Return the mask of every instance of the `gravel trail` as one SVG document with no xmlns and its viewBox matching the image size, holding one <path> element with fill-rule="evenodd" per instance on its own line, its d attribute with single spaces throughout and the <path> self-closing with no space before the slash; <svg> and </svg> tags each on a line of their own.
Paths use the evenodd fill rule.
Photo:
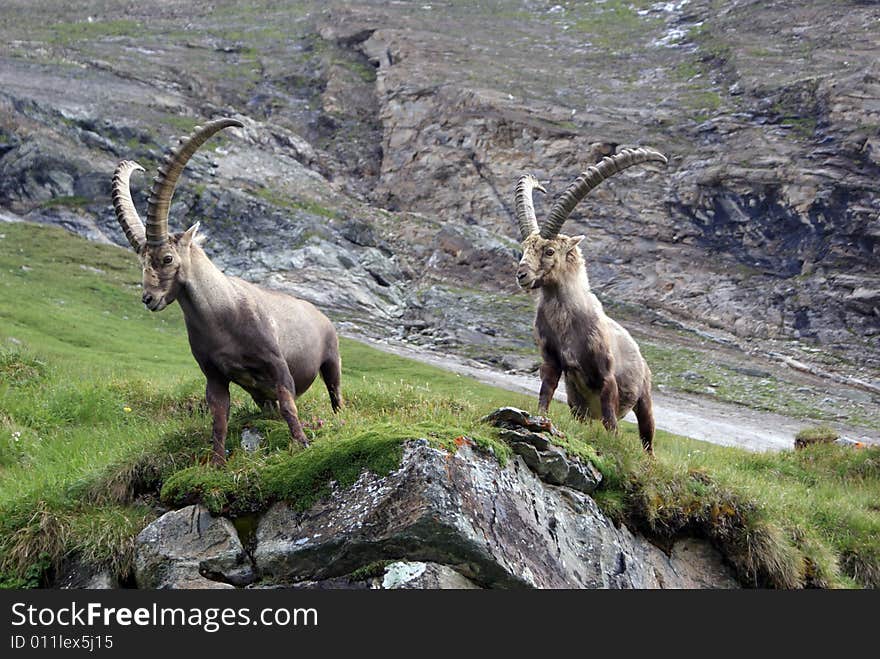
<svg viewBox="0 0 880 659">
<path fill-rule="evenodd" d="M 752 451 L 784 450 L 792 448 L 795 434 L 801 429 L 816 422 L 791 418 L 781 415 L 690 395 L 654 391 L 655 427 L 669 432 L 724 446 L 735 446 Z M 476 379 L 481 382 L 519 393 L 533 394 L 536 398 L 541 383 L 537 377 L 503 372 L 449 355 L 443 355 L 411 346 L 378 341 L 361 336 L 351 337 L 378 349 Z M 847 428 L 835 423 L 834 427 L 841 431 L 843 437 L 880 445 L 880 434 L 861 428 Z M 557 389 L 556 399 L 565 402 L 564 384 Z M 625 419 L 635 423 L 635 417 L 631 412 Z"/>
</svg>

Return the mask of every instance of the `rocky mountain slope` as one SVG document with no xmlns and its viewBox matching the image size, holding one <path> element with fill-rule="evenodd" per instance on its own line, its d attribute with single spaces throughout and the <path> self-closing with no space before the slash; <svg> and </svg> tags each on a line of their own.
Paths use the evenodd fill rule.
<svg viewBox="0 0 880 659">
<path fill-rule="evenodd" d="M 0 56 L 0 215 L 57 224 L 93 238 L 123 244 L 109 204 L 109 176 L 118 159 L 134 158 L 151 171 L 165 147 L 206 117 L 230 114 L 246 123 L 194 158 L 175 198 L 171 223 L 201 219 L 209 234 L 209 252 L 226 271 L 293 291 L 322 305 L 350 332 L 398 338 L 517 369 L 529 369 L 536 360 L 530 337 L 531 300 L 512 284 L 517 248 L 510 189 L 518 173 L 532 171 L 557 194 L 585 165 L 623 145 L 648 144 L 671 156 L 667 169 L 634 169 L 606 183 L 576 210 L 568 230 L 589 235 L 583 246 L 591 279 L 602 300 L 637 327 L 692 329 L 740 349 L 793 357 L 876 385 L 880 368 L 880 276 L 877 268 L 880 202 L 880 67 L 877 63 L 880 8 L 875 2 L 713 0 L 572 2 L 396 3 L 164 2 L 157 6 L 90 0 L 63 4 L 15 0 L 5 3 Z M 136 199 L 143 209 L 148 181 L 138 180 Z M 550 200 L 537 199 L 539 216 Z"/>
</svg>

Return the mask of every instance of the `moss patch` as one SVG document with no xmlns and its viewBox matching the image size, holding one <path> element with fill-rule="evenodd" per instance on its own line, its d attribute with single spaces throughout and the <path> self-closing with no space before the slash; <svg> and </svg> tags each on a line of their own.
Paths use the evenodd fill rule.
<svg viewBox="0 0 880 659">
<path fill-rule="evenodd" d="M 825 443 L 832 442 L 839 438 L 839 433 L 828 425 L 822 425 L 801 429 L 795 436 L 796 441 L 804 444 L 819 443 Z"/>
<path fill-rule="evenodd" d="M 315 442 L 307 451 L 276 452 L 266 457 L 249 457 L 241 453 L 222 470 L 203 465 L 193 466 L 177 472 L 164 482 L 161 492 L 163 502 L 176 508 L 196 502 L 204 503 L 212 512 L 237 515 L 265 510 L 272 501 L 285 500 L 298 509 L 305 509 L 330 491 L 331 482 L 344 489 L 353 484 L 364 469 L 382 476 L 399 466 L 404 438 L 391 436 L 377 430 L 354 438 L 338 440 L 327 439 Z"/>
</svg>

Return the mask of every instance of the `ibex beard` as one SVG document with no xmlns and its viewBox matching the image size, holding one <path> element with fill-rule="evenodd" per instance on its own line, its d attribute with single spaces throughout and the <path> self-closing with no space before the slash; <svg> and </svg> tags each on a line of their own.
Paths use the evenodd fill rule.
<svg viewBox="0 0 880 659">
<path fill-rule="evenodd" d="M 211 463 L 224 465 L 230 406 L 229 386 L 232 381 L 248 392 L 260 409 L 278 411 L 287 423 L 292 439 L 304 446 L 309 446 L 298 415 L 295 399 L 309 388 L 319 373 L 326 385 L 334 413 L 343 405 L 340 390 L 341 365 L 337 334 L 330 320 L 310 303 L 276 291 L 265 289 L 240 279 L 224 275 L 210 260 L 200 245 L 197 222 L 185 232 L 172 235 L 168 233 L 168 210 L 176 183 L 187 161 L 211 135 L 228 126 L 243 126 L 237 120 L 221 119 L 200 127 L 167 156 L 154 181 L 150 193 L 146 225 L 142 224 L 132 201 L 129 184 L 131 173 L 144 169 L 129 160 L 120 163 L 113 178 L 113 201 L 117 219 L 143 266 L 142 301 L 149 310 L 158 313 L 176 300 L 182 308 L 192 353 L 206 378 L 206 399 L 213 418 Z"/>
<path fill-rule="evenodd" d="M 626 149 L 582 173 L 556 201 L 542 225 L 538 225 L 532 199 L 533 190 L 545 191 L 538 181 L 530 175 L 520 176 L 515 189 L 516 216 L 522 237 L 523 254 L 516 273 L 518 285 L 527 290 L 538 290 L 538 301 L 534 326 L 536 342 L 542 355 L 539 413 L 547 413 L 560 379 L 564 377 L 569 409 L 577 419 L 600 419 L 607 430 L 616 431 L 620 420 L 632 409 L 637 417 L 640 439 L 645 450 L 652 454 L 655 429 L 651 391 L 651 372 L 636 342 L 624 328 L 605 314 L 602 304 L 591 290 L 580 245 L 584 237 L 561 234 L 560 230 L 573 209 L 589 192 L 606 178 L 632 165 L 647 161 L 666 162 L 665 156 L 648 149 Z"/>
</svg>

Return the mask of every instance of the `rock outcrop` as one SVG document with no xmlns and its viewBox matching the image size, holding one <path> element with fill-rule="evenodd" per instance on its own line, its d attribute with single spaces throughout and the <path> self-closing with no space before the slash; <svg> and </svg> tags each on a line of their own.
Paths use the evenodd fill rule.
<svg viewBox="0 0 880 659">
<path fill-rule="evenodd" d="M 532 471 L 545 482 L 555 485 L 563 485 L 588 494 L 592 493 L 602 481 L 602 473 L 591 463 L 568 455 L 565 450 L 554 444 L 553 438 L 562 436 L 547 417 L 535 416 L 523 410 L 511 407 L 499 408 L 482 420 L 502 429 L 499 434 L 500 438 L 509 444 L 514 453 L 520 456 Z"/>
<path fill-rule="evenodd" d="M 600 587 L 633 588 L 658 587 L 658 581 L 646 559 L 646 547 L 624 530 L 618 530 L 602 515 L 591 498 L 573 490 L 548 488 L 519 458 L 507 469 L 501 469 L 493 458 L 482 455 L 466 444 L 452 456 L 421 441 L 408 446 L 400 469 L 382 480 L 366 473 L 351 489 L 338 493 L 319 506 L 301 514 L 283 503 L 276 504 L 260 521 L 254 558 L 257 568 L 264 580 L 279 583 L 307 580 L 318 581 L 350 573 L 366 563 L 396 558 L 446 565 L 483 587 L 595 588 Z"/>
<path fill-rule="evenodd" d="M 453 454 L 420 440 L 407 443 L 400 468 L 381 478 L 365 471 L 355 484 L 302 511 L 280 501 L 259 518 L 252 547 L 247 557 L 229 521 L 211 517 L 202 507 L 192 506 L 166 514 L 138 535 L 136 576 L 139 587 L 221 587 L 372 588 L 649 588 L 736 587 L 736 582 L 714 548 L 695 539 L 675 546 L 669 555 L 624 527 L 617 527 L 602 514 L 594 500 L 578 489 L 548 484 L 518 455 L 506 467 L 466 442 Z"/>
</svg>

